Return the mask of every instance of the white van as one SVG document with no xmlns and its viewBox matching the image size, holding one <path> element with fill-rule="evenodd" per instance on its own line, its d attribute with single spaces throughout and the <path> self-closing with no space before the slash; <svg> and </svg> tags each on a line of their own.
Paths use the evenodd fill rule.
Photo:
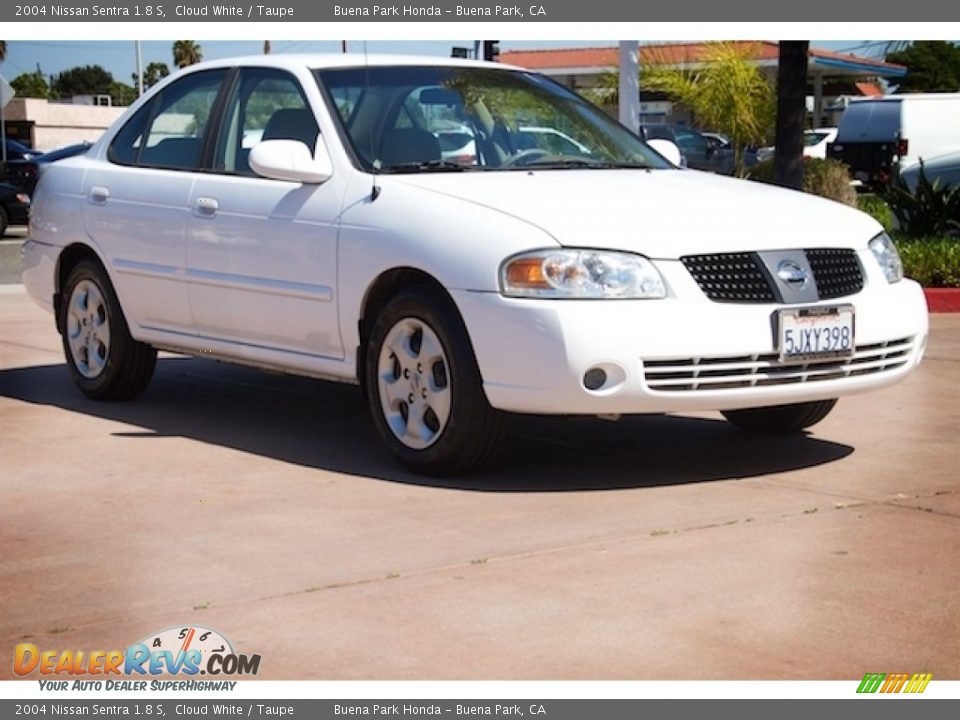
<svg viewBox="0 0 960 720">
<path fill-rule="evenodd" d="M 895 95 L 853 100 L 844 112 L 839 125 L 837 138 L 828 148 L 828 156 L 840 160 L 849 166 L 855 178 L 872 187 L 888 183 L 893 175 L 901 168 L 960 147 L 960 93 Z"/>
</svg>

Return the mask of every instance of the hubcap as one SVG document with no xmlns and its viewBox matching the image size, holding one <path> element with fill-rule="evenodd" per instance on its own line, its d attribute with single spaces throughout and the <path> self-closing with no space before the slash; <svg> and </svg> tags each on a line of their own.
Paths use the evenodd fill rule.
<svg viewBox="0 0 960 720">
<path fill-rule="evenodd" d="M 83 280 L 73 288 L 68 307 L 66 329 L 68 343 L 74 365 L 80 374 L 89 379 L 96 379 L 103 371 L 108 357 L 110 342 L 109 325 L 104 298 L 98 287 L 90 280 Z"/>
<path fill-rule="evenodd" d="M 386 421 L 394 435 L 408 448 L 419 450 L 429 447 L 440 437 L 449 420 L 451 401 L 448 373 L 448 363 L 443 347 L 434 331 L 420 319 L 404 318 L 395 324 L 388 333 L 380 350 L 378 362 L 378 385 L 381 407 Z"/>
</svg>

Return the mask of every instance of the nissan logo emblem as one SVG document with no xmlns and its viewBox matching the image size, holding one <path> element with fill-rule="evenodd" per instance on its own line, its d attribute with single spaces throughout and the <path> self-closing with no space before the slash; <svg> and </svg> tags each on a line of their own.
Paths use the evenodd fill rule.
<svg viewBox="0 0 960 720">
<path fill-rule="evenodd" d="M 777 273 L 778 278 L 785 284 L 792 289 L 798 290 L 805 285 L 809 277 L 808 273 L 794 261 L 790 260 L 784 260 L 779 263 Z"/>
</svg>

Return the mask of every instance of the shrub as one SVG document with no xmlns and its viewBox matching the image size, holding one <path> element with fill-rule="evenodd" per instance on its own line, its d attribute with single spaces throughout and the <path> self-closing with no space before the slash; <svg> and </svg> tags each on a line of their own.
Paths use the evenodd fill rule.
<svg viewBox="0 0 960 720">
<path fill-rule="evenodd" d="M 908 238 L 898 233 L 894 237 L 903 262 L 905 275 L 915 280 L 925 287 L 960 287 L 960 241 L 947 237 Z"/>
<path fill-rule="evenodd" d="M 857 199 L 857 208 L 868 214 L 880 223 L 888 233 L 895 228 L 894 216 L 890 208 L 883 199 L 875 195 L 859 195 Z"/>
<path fill-rule="evenodd" d="M 940 237 L 948 235 L 960 238 L 960 185 L 952 187 L 941 187 L 938 181 L 930 182 L 926 175 L 924 165 L 921 159 L 917 187 L 913 191 L 898 174 L 887 188 L 882 189 L 881 196 L 886 202 L 897 219 L 901 230 L 907 235 L 913 237 Z"/>
<path fill-rule="evenodd" d="M 857 207 L 857 197 L 855 189 L 850 185 L 850 177 L 848 168 L 838 160 L 803 157 L 804 177 L 803 191 L 846 204 L 853 207 Z M 774 175 L 774 160 L 770 159 L 757 164 L 751 169 L 749 179 L 772 184 Z"/>
</svg>

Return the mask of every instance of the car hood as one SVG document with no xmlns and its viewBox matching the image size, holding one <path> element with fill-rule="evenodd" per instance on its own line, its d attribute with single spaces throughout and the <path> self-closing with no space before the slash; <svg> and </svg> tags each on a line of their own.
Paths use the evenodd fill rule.
<svg viewBox="0 0 960 720">
<path fill-rule="evenodd" d="M 530 170 L 522 171 L 443 173 L 383 177 L 384 183 L 397 182 L 505 213 L 545 230 L 562 246 L 604 248 L 641 253 L 656 259 L 675 259 L 687 254 L 820 247 L 862 247 L 883 229 L 875 220 L 840 203 L 752 181 L 741 180 L 690 170 Z"/>
</svg>

